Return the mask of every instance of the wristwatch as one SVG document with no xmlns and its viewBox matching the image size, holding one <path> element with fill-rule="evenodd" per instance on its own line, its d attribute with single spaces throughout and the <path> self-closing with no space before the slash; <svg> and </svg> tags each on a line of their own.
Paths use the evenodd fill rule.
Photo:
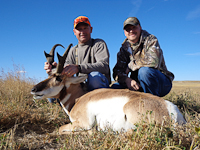
<svg viewBox="0 0 200 150">
<path fill-rule="evenodd" d="M 79 73 L 81 73 L 81 68 L 79 64 L 78 67 Z"/>
</svg>

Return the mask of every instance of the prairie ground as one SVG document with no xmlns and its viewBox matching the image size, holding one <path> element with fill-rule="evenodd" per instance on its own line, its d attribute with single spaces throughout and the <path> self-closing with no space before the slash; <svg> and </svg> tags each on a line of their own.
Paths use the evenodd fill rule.
<svg viewBox="0 0 200 150">
<path fill-rule="evenodd" d="M 195 93 L 200 93 L 200 81 L 173 81 L 173 86 L 171 92 L 177 92 L 179 93 L 183 91 L 190 90 L 194 92 Z"/>
<path fill-rule="evenodd" d="M 36 82 L 36 80 L 27 78 L 22 74 L 17 74 L 16 70 L 6 73 L 5 74 L 2 69 L 0 76 L 0 149 L 10 149 L 14 150 L 17 149 L 21 150 L 56 149 L 62 150 L 67 149 L 118 149 L 139 150 L 143 149 L 148 150 L 182 150 L 190 150 L 194 149 L 196 150 L 200 148 L 200 81 L 174 81 L 172 91 L 166 96 L 164 98 L 176 104 L 187 121 L 187 125 L 174 127 L 171 123 L 162 126 L 158 126 L 155 124 L 150 124 L 144 121 L 136 124 L 136 129 L 132 130 L 132 134 L 117 133 L 110 130 L 106 132 L 93 130 L 92 135 L 84 131 L 79 133 L 72 133 L 68 135 L 59 135 L 58 130 L 60 126 L 70 122 L 68 117 L 58 104 L 50 104 L 46 99 L 40 100 L 34 100 L 30 93 L 31 89 Z"/>
</svg>

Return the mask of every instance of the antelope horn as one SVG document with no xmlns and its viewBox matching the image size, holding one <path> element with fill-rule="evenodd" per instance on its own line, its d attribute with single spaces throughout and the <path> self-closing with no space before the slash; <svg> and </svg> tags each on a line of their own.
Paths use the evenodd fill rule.
<svg viewBox="0 0 200 150">
<path fill-rule="evenodd" d="M 52 65 L 52 64 L 54 61 L 54 56 L 55 48 L 58 46 L 60 46 L 64 48 L 65 47 L 60 44 L 55 44 L 52 48 L 49 54 L 44 51 L 44 53 L 48 63 L 50 63 Z M 56 67 L 54 66 L 52 66 L 52 68 Z"/>
<path fill-rule="evenodd" d="M 57 69 L 56 73 L 59 74 L 62 72 L 66 58 L 72 45 L 73 44 L 70 44 L 63 55 L 64 56 L 60 56 L 57 51 L 58 62 L 59 61 L 57 65 Z"/>
</svg>

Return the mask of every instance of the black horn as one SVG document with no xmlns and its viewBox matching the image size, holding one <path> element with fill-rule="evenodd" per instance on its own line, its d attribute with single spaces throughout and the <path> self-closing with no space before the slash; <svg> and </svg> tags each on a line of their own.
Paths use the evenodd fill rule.
<svg viewBox="0 0 200 150">
<path fill-rule="evenodd" d="M 63 55 L 64 56 L 60 56 L 57 52 L 58 61 L 59 61 L 57 66 L 57 70 L 56 73 L 60 74 L 62 72 L 64 65 L 66 59 L 70 49 L 72 45 L 73 44 L 70 44 Z"/>
<path fill-rule="evenodd" d="M 52 65 L 52 64 L 54 61 L 54 56 L 55 48 L 58 46 L 60 46 L 64 48 L 65 47 L 60 44 L 55 44 L 52 48 L 49 54 L 44 51 L 44 53 L 48 63 L 50 63 Z M 56 67 L 54 66 L 52 66 L 52 68 Z"/>
</svg>

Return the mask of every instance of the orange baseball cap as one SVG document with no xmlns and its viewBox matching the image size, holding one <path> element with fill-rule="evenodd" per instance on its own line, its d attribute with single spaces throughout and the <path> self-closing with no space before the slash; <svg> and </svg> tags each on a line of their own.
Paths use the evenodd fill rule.
<svg viewBox="0 0 200 150">
<path fill-rule="evenodd" d="M 80 16 L 78 17 L 74 20 L 74 28 L 76 28 L 76 26 L 80 23 L 85 23 L 89 25 L 90 27 L 91 25 L 89 21 L 88 17 L 82 16 Z"/>
</svg>

